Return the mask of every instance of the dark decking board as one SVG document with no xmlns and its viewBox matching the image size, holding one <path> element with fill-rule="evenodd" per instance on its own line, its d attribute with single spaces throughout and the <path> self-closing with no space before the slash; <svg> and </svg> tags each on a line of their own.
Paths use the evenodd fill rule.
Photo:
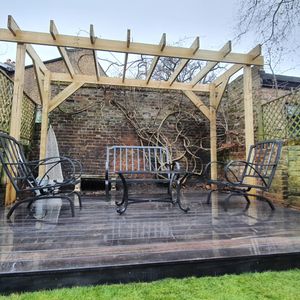
<svg viewBox="0 0 300 300">
<path fill-rule="evenodd" d="M 118 215 L 113 204 L 105 201 L 103 196 L 83 198 L 83 210 L 76 209 L 76 216 L 72 219 L 69 208 L 65 203 L 60 211 L 59 201 L 49 208 L 45 219 L 39 221 L 29 214 L 26 208 L 18 208 L 11 223 L 6 220 L 4 208 L 0 212 L 0 292 L 6 293 L 12 291 L 33 290 L 66 286 L 135 281 L 146 281 L 169 277 L 197 276 L 254 271 L 286 269 L 300 266 L 300 211 L 279 207 L 273 212 L 266 203 L 253 201 L 248 211 L 244 212 L 245 201 L 236 197 L 232 199 L 227 212 L 223 209 L 222 202 L 224 195 L 215 195 L 210 206 L 205 203 L 206 193 L 183 193 L 183 199 L 189 203 L 191 211 L 186 214 L 170 204 L 162 203 L 144 203 L 130 205 L 124 215 Z"/>
</svg>

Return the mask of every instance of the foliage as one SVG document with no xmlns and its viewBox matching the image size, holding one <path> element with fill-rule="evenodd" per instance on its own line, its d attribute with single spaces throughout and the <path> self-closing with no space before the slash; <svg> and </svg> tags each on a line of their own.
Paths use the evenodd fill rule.
<svg viewBox="0 0 300 300">
<path fill-rule="evenodd" d="M 176 279 L 167 279 L 149 283 L 138 283 L 107 285 L 101 285 L 93 287 L 78 287 L 67 289 L 61 289 L 50 291 L 44 291 L 31 293 L 17 294 L 13 294 L 7 297 L 0 295 L 0 300 L 4 299 L 17 300 L 33 300 L 37 299 L 41 300 L 45 299 L 49 300 L 53 299 L 57 300 L 62 299 L 66 300 L 71 299 L 83 299 L 87 300 L 92 299 L 107 299 L 111 300 L 116 299 L 123 299 L 134 300 L 149 299 L 153 300 L 158 299 L 174 300 L 178 299 L 182 300 L 186 299 L 190 300 L 207 299 L 238 300 L 269 299 L 288 300 L 299 299 L 300 270 L 293 270 L 282 272 L 269 272 L 248 274 L 236 275 L 228 275 L 217 277 L 211 277 Z"/>
</svg>

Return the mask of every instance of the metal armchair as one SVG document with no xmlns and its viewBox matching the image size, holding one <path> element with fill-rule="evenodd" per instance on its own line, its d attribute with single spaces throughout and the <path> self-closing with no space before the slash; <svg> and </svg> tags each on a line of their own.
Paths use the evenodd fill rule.
<svg viewBox="0 0 300 300">
<path fill-rule="evenodd" d="M 211 164 L 216 163 L 222 165 L 223 169 L 222 179 L 214 180 L 207 179 L 208 183 L 216 187 L 209 192 L 207 199 L 207 203 L 209 204 L 211 199 L 211 194 L 215 191 L 225 192 L 229 194 L 225 199 L 225 209 L 227 209 L 229 199 L 234 196 L 242 196 L 247 200 L 247 209 L 250 204 L 249 196 L 254 196 L 260 200 L 266 201 L 273 211 L 275 209 L 270 199 L 269 199 L 263 194 L 270 189 L 280 157 L 283 141 L 269 140 L 269 141 L 259 142 L 251 146 L 248 155 L 247 161 L 232 161 L 226 164 L 222 162 L 212 162 L 207 165 L 205 173 L 207 175 Z M 251 189 L 256 189 L 260 193 L 251 193 Z"/>
<path fill-rule="evenodd" d="M 75 193 L 78 197 L 80 209 L 82 206 L 80 193 L 75 190 L 75 185 L 79 183 L 82 169 L 80 162 L 66 157 L 54 157 L 33 161 L 27 161 L 25 157 L 22 145 L 14 138 L 4 133 L 0 133 L 0 160 L 3 167 L 4 171 L 11 182 L 17 194 L 17 200 L 10 209 L 7 215 L 8 220 L 16 208 L 23 203 L 28 203 L 28 209 L 35 201 L 43 199 L 60 198 L 69 202 L 72 214 L 74 217 L 74 203 L 72 197 Z M 49 180 L 49 173 L 59 164 L 61 165 L 63 172 L 64 178 L 62 181 L 56 180 Z M 46 171 L 42 178 L 37 178 L 36 175 L 40 166 L 46 166 Z"/>
</svg>

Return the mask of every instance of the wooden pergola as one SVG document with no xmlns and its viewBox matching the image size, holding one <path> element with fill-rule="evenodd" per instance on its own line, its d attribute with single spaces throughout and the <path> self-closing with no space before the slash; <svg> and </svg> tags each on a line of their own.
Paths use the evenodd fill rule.
<svg viewBox="0 0 300 300">
<path fill-rule="evenodd" d="M 229 79 L 239 70 L 243 69 L 245 125 L 245 132 L 246 152 L 248 152 L 249 146 L 254 143 L 253 108 L 251 65 L 263 66 L 263 58 L 261 54 L 261 46 L 258 45 L 246 54 L 231 52 L 231 41 L 227 42 L 219 51 L 201 49 L 198 36 L 189 48 L 167 46 L 165 33 L 158 44 L 150 44 L 131 42 L 130 30 L 127 31 L 127 39 L 122 41 L 103 39 L 95 35 L 93 25 L 90 25 L 90 37 L 85 37 L 65 35 L 59 33 L 55 24 L 51 19 L 49 33 L 26 31 L 21 30 L 12 16 L 8 16 L 8 29 L 0 28 L 0 41 L 17 43 L 16 63 L 10 133 L 15 139 L 20 139 L 20 128 L 21 112 L 24 84 L 25 56 L 26 52 L 32 60 L 37 80 L 41 102 L 42 110 L 42 118 L 40 144 L 40 159 L 45 158 L 47 137 L 48 119 L 48 114 L 77 90 L 85 84 L 91 84 L 115 86 L 175 90 L 182 91 L 204 115 L 210 122 L 210 149 L 211 161 L 217 161 L 216 114 Z M 122 77 L 120 78 L 101 76 L 99 65 L 97 59 L 96 51 L 103 51 L 125 53 L 125 59 Z M 66 47 L 88 49 L 93 50 L 96 73 L 92 75 L 76 74 L 67 54 Z M 31 44 L 57 47 L 67 68 L 68 73 L 50 72 Z M 127 63 L 129 54 L 135 54 L 153 56 L 152 62 L 145 80 L 132 79 L 126 78 Z M 180 62 L 168 81 L 162 81 L 152 80 L 152 75 L 160 57 L 180 58 Z M 207 62 L 204 68 L 199 71 L 189 83 L 182 83 L 175 80 L 190 60 L 199 60 Z M 199 83 L 218 63 L 228 63 L 233 64 L 230 68 L 208 85 Z M 65 82 L 70 84 L 57 95 L 51 98 L 51 82 Z M 8 185 L 6 195 L 6 204 L 12 203 L 15 197 L 12 186 Z M 196 92 L 204 92 L 209 95 L 210 103 L 207 107 Z M 211 177 L 216 179 L 217 173 L 216 165 L 212 164 Z M 45 170 L 41 168 L 39 172 L 41 176 Z"/>
</svg>

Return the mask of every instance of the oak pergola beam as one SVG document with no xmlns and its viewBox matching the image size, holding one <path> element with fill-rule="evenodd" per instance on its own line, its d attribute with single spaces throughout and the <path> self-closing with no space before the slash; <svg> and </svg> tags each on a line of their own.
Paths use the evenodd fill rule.
<svg viewBox="0 0 300 300">
<path fill-rule="evenodd" d="M 230 67 L 230 68 L 212 82 L 217 86 L 219 85 L 224 81 L 228 81 L 232 75 L 233 76 L 236 73 L 243 68 L 243 65 L 237 65 L 237 64 Z M 261 46 L 259 43 L 257 46 L 253 48 L 249 53 L 248 51 L 248 56 L 254 60 L 261 56 Z M 251 62 L 250 64 L 247 65 L 251 65 Z"/>
<path fill-rule="evenodd" d="M 192 85 L 194 86 L 206 76 L 219 62 L 217 61 L 215 62 L 208 62 L 204 68 L 200 70 L 200 72 L 195 76 L 191 82 Z M 229 41 L 219 50 L 220 58 L 223 58 L 230 53 L 232 48 L 231 45 L 231 41 Z"/>
<path fill-rule="evenodd" d="M 98 64 L 97 54 L 96 50 L 92 50 L 93 52 L 93 57 L 94 61 L 95 69 L 97 80 L 99 80 L 101 75 L 100 71 L 99 62 Z M 94 44 L 97 38 L 95 35 L 94 31 L 94 27 L 93 24 L 90 24 L 90 40 L 92 44 Z"/>
<path fill-rule="evenodd" d="M 90 24 L 90 40 L 92 44 L 94 44 L 96 40 L 97 37 L 95 35 L 94 28 L 93 24 Z"/>
<path fill-rule="evenodd" d="M 43 73 L 45 73 L 46 70 L 47 72 L 47 69 L 45 65 L 38 55 L 33 47 L 29 44 L 27 44 L 26 47 L 26 51 L 31 58 L 34 63 L 40 68 Z M 8 19 L 7 26 L 10 32 L 15 36 L 19 35 L 22 32 L 20 28 L 14 19 L 10 14 L 8 17 Z"/>
<path fill-rule="evenodd" d="M 26 45 L 18 43 L 17 45 L 16 60 L 16 65 L 14 81 L 13 94 L 11 111 L 10 122 L 10 135 L 20 141 L 21 127 L 22 108 L 24 85 L 25 61 Z M 5 204 L 7 205 L 13 202 L 16 197 L 16 193 L 11 182 L 9 180 L 6 189 L 5 200 Z"/>
<path fill-rule="evenodd" d="M 131 42 L 130 47 L 126 47 L 128 42 L 96 38 L 95 44 L 91 44 L 90 37 L 85 37 L 64 35 L 60 34 L 59 39 L 54 40 L 50 33 L 46 33 L 27 31 L 21 31 L 15 36 L 7 29 L 0 29 L 0 37 L 1 41 L 14 42 L 54 46 L 77 48 L 91 49 L 103 51 L 119 52 L 155 56 L 161 56 L 185 59 L 189 59 L 209 61 L 216 61 L 228 63 L 248 65 L 263 65 L 263 57 L 259 56 L 254 59 L 251 55 L 231 52 L 223 58 L 219 59 L 219 51 L 199 49 L 193 56 L 190 49 L 190 48 L 177 47 L 171 46 L 165 46 L 162 53 L 160 45 Z"/>
<path fill-rule="evenodd" d="M 27 53 L 35 64 L 39 67 L 43 74 L 48 71 L 47 67 L 45 65 L 32 46 L 32 45 L 27 44 L 26 47 L 26 51 Z"/>
<path fill-rule="evenodd" d="M 122 81 L 124 84 L 126 73 L 127 68 L 128 56 L 128 52 L 125 53 L 124 65 L 123 70 Z M 126 44 L 128 49 L 130 45 L 130 36 L 131 34 L 130 29 L 127 29 L 127 39 Z"/>
<path fill-rule="evenodd" d="M 95 68 L 96 76 L 98 81 L 99 81 L 101 76 L 100 71 L 99 62 L 98 64 L 97 54 L 95 50 L 93 50 L 93 56 Z"/>
<path fill-rule="evenodd" d="M 218 162 L 217 161 L 217 124 L 216 119 L 217 121 L 216 110 L 216 88 L 214 84 L 210 84 L 210 90 L 209 97 L 210 109 L 209 107 L 210 113 L 210 156 L 211 162 Z M 217 177 L 217 165 L 216 163 L 212 163 L 211 166 L 211 179 L 216 181 Z"/>
<path fill-rule="evenodd" d="M 44 97 L 43 88 L 43 79 L 44 75 L 39 68 L 35 62 L 33 62 L 33 65 L 36 78 L 37 82 L 38 89 L 40 97 L 40 101 L 39 103 L 34 100 L 35 103 L 39 105 L 42 105 Z"/>
<path fill-rule="evenodd" d="M 127 79 L 123 83 L 122 78 L 106 77 L 102 76 L 97 80 L 96 76 L 76 74 L 72 79 L 69 74 L 65 73 L 59 73 L 51 72 L 51 80 L 61 82 L 80 82 L 84 84 L 96 84 L 114 86 L 144 88 L 162 89 L 169 90 L 188 90 L 196 92 L 209 92 L 209 85 L 199 84 L 194 87 L 187 83 L 174 82 L 171 88 L 167 82 L 152 80 L 147 84 L 145 80 L 131 79 Z"/>
<path fill-rule="evenodd" d="M 227 80 L 222 82 L 222 84 L 221 84 L 217 87 L 215 89 L 217 93 L 215 104 L 216 111 L 217 111 L 219 107 L 223 96 L 227 85 L 229 80 L 229 77 Z"/>
<path fill-rule="evenodd" d="M 49 110 L 49 100 L 51 96 L 51 88 L 50 71 L 47 71 L 44 76 L 43 93 L 42 117 L 41 123 L 40 144 L 40 148 L 39 159 L 41 160 L 46 158 L 47 140 L 47 134 L 49 122 L 49 116 L 48 118 Z M 42 163 L 39 167 L 38 173 L 40 178 L 45 174 L 46 170 L 46 165 Z"/>
<path fill-rule="evenodd" d="M 51 100 L 49 102 L 49 107 L 48 111 L 50 112 L 56 108 L 58 106 L 66 99 L 80 88 L 84 83 L 80 82 L 73 82 Z"/>
<path fill-rule="evenodd" d="M 244 104 L 245 126 L 245 139 L 246 153 L 246 157 L 248 157 L 250 146 L 254 144 L 254 124 L 253 105 L 252 84 L 252 79 L 251 66 L 244 66 L 243 70 L 244 70 L 243 78 L 244 94 Z"/>
<path fill-rule="evenodd" d="M 210 122 L 211 120 L 210 110 L 204 103 L 193 91 L 183 90 L 183 92 L 194 104 L 204 115 Z"/>
<path fill-rule="evenodd" d="M 189 61 L 189 59 L 183 59 L 179 62 L 181 63 L 177 66 L 172 75 L 168 81 L 169 85 L 171 86 L 177 78 L 181 72 L 185 67 Z M 197 52 L 200 46 L 200 42 L 199 37 L 196 37 L 196 38 L 190 48 L 193 55 Z"/>
<path fill-rule="evenodd" d="M 148 73 L 147 77 L 146 78 L 146 83 L 148 84 L 151 78 L 157 64 L 159 60 L 160 56 L 155 56 L 152 60 Z M 163 33 L 162 37 L 159 44 L 161 53 L 163 51 L 166 45 L 166 33 Z"/>
<path fill-rule="evenodd" d="M 232 76 L 236 73 L 243 68 L 243 65 L 233 65 L 221 75 L 214 80 L 213 83 L 217 86 L 218 86 L 223 82 L 229 80 L 231 76 Z"/>
<path fill-rule="evenodd" d="M 64 46 L 58 46 L 58 49 L 63 59 L 69 73 L 72 78 L 75 74 L 75 72 L 69 58 L 66 50 Z M 53 20 L 50 20 L 50 33 L 53 39 L 53 40 L 57 41 L 61 39 L 61 35 L 59 33 L 55 24 Z"/>
</svg>

